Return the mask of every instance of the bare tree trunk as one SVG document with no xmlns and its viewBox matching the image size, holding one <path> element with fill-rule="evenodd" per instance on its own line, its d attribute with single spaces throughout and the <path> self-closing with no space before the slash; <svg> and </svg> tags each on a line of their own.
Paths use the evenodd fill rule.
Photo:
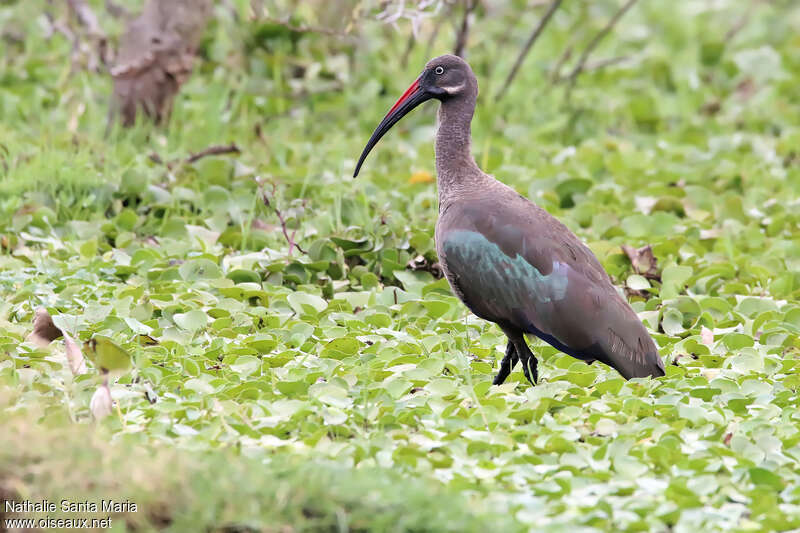
<svg viewBox="0 0 800 533">
<path fill-rule="evenodd" d="M 130 22 L 122 38 L 115 66 L 111 69 L 114 85 L 111 115 L 121 114 L 124 126 L 132 126 L 139 110 L 159 124 L 168 119 L 175 95 L 191 73 L 196 50 L 212 11 L 212 0 L 148 0 L 141 15 Z"/>
</svg>

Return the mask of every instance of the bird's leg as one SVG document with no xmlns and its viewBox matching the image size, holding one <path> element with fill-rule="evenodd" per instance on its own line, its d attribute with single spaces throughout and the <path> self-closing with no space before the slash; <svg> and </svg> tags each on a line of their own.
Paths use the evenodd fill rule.
<svg viewBox="0 0 800 533">
<path fill-rule="evenodd" d="M 493 382 L 494 385 L 500 385 L 504 382 L 519 359 L 513 342 L 509 339 L 507 346 L 505 355 L 501 362 L 501 366 L 499 371 Z"/>
<path fill-rule="evenodd" d="M 538 378 L 538 361 L 528 346 L 523 336 L 514 341 L 516 351 L 522 364 L 525 377 L 532 385 L 536 385 Z"/>
</svg>

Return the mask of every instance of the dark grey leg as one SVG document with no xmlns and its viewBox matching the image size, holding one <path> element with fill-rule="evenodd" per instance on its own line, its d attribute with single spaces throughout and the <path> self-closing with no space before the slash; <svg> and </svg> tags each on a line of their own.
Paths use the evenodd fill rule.
<svg viewBox="0 0 800 533">
<path fill-rule="evenodd" d="M 507 346 L 505 355 L 501 362 L 501 366 L 499 371 L 493 382 L 494 385 L 500 385 L 504 382 L 519 359 L 516 352 L 516 349 L 513 342 L 509 339 Z"/>
<path fill-rule="evenodd" d="M 535 385 L 538 380 L 538 361 L 528 346 L 523 336 L 518 337 L 513 340 L 516 350 L 523 367 L 523 371 L 526 378 L 532 385 Z"/>
</svg>

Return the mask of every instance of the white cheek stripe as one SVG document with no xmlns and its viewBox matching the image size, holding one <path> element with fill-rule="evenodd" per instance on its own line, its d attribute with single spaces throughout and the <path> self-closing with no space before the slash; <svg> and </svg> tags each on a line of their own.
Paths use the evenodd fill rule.
<svg viewBox="0 0 800 533">
<path fill-rule="evenodd" d="M 446 87 L 442 87 L 440 88 L 449 94 L 452 94 L 464 88 L 464 84 L 463 83 L 461 84 L 456 86 Z"/>
</svg>

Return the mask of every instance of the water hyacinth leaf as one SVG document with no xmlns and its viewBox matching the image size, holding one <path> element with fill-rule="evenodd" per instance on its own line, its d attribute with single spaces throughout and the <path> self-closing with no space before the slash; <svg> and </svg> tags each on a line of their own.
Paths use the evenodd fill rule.
<svg viewBox="0 0 800 533">
<path fill-rule="evenodd" d="M 685 330 L 683 326 L 683 314 L 675 308 L 669 307 L 664 310 L 661 319 L 661 326 L 664 332 L 669 335 L 678 335 L 684 332 Z"/>
<path fill-rule="evenodd" d="M 261 284 L 261 277 L 258 273 L 251 270 L 238 269 L 232 271 L 228 273 L 226 277 L 234 281 L 234 283 L 250 283 Z"/>
<path fill-rule="evenodd" d="M 628 277 L 626 281 L 626 285 L 629 289 L 640 291 L 650 289 L 651 286 L 648 280 L 643 276 L 637 274 L 633 274 Z"/>
<path fill-rule="evenodd" d="M 184 313 L 178 313 L 173 315 L 172 318 L 176 325 L 185 330 L 192 331 L 197 331 L 206 327 L 208 323 L 208 315 L 200 309 L 195 309 Z"/>
<path fill-rule="evenodd" d="M 179 271 L 182 278 L 186 281 L 194 281 L 211 279 L 215 279 L 221 277 L 221 271 L 218 265 L 207 259 L 197 259 L 187 261 L 179 267 Z"/>
<path fill-rule="evenodd" d="M 234 363 L 230 365 L 231 370 L 243 377 L 249 376 L 257 372 L 261 365 L 261 360 L 255 356 L 245 355 L 237 357 Z"/>
<path fill-rule="evenodd" d="M 314 315 L 320 313 L 326 309 L 328 305 L 324 299 L 311 293 L 299 292 L 293 292 L 287 296 L 287 301 L 294 311 L 299 314 L 306 314 L 310 313 Z"/>
<path fill-rule="evenodd" d="M 661 299 L 673 298 L 682 292 L 686 281 L 692 276 L 693 271 L 690 267 L 672 265 L 665 267 L 662 271 L 662 280 Z"/>
<path fill-rule="evenodd" d="M 322 357 L 327 357 L 335 359 L 341 359 L 345 357 L 351 356 L 356 354 L 361 346 L 361 344 L 358 340 L 348 337 L 341 337 L 332 340 L 324 347 L 320 355 Z"/>
</svg>

